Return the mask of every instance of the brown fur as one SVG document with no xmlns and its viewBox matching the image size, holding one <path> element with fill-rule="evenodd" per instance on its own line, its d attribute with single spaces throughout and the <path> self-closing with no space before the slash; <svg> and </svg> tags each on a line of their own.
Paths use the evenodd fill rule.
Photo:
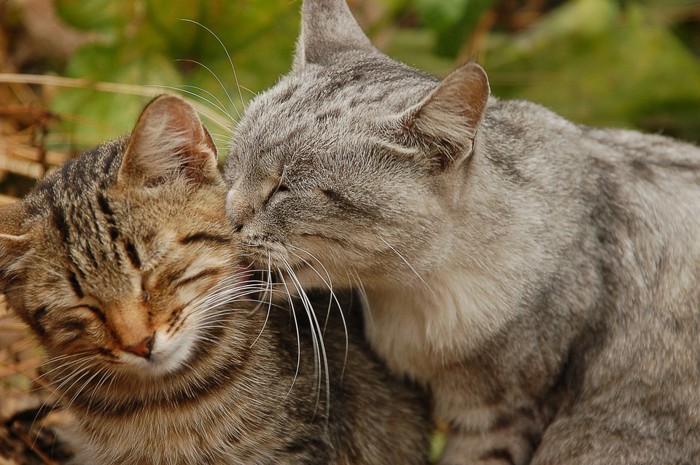
<svg viewBox="0 0 700 465">
<path fill-rule="evenodd" d="M 190 105 L 176 97 L 162 96 L 147 106 L 130 137 L 103 145 L 70 162 L 44 180 L 23 202 L 0 209 L 0 282 L 10 304 L 43 344 L 49 356 L 44 373 L 61 404 L 77 419 L 71 437 L 77 449 L 76 464 L 181 464 L 333 464 L 344 465 L 425 464 L 429 423 L 422 393 L 393 379 L 360 341 L 357 310 L 347 315 L 347 332 L 337 304 L 329 305 L 329 296 L 280 307 L 254 302 L 265 286 L 240 267 L 236 244 L 224 210 L 225 186 L 217 170 L 215 147 Z M 338 296 L 346 310 L 354 306 L 351 295 Z M 314 306 L 318 307 L 318 323 L 312 324 Z"/>
</svg>

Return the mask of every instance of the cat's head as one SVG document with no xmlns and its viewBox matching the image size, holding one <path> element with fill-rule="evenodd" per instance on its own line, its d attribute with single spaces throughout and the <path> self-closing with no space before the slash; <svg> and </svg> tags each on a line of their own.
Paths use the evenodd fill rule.
<svg viewBox="0 0 700 465">
<path fill-rule="evenodd" d="M 190 104 L 174 96 L 161 96 L 145 108 L 130 137 L 104 144 L 69 162 L 43 180 L 25 200 L 0 208 L 0 286 L 12 307 L 32 329 L 51 356 L 75 357 L 147 374 L 168 373 L 180 367 L 201 334 L 196 325 L 205 318 L 197 302 L 235 268 L 230 226 L 225 220 L 224 201 L 226 188 L 217 169 L 215 146 Z"/>
<path fill-rule="evenodd" d="M 440 81 L 388 58 L 375 49 L 360 29 L 343 0 L 305 0 L 302 9 L 302 27 L 292 71 L 275 86 L 257 97 L 249 106 L 235 130 L 224 176 L 230 188 L 227 204 L 228 215 L 250 254 L 262 268 L 270 261 L 273 269 L 293 268 L 308 285 L 323 285 L 328 269 L 334 284 L 353 285 L 358 277 L 366 283 L 417 279 L 413 269 L 431 270 L 445 261 L 453 239 L 449 231 L 449 220 L 464 184 L 460 180 L 467 169 L 489 95 L 488 79 L 481 67 L 473 63 L 464 65 Z"/>
</svg>

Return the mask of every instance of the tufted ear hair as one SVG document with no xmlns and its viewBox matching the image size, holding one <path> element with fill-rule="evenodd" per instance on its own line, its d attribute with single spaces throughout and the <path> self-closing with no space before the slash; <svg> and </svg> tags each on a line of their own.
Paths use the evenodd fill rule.
<svg viewBox="0 0 700 465">
<path fill-rule="evenodd" d="M 193 106 L 181 98 L 171 95 L 164 95 L 156 98 L 145 107 L 129 139 L 118 176 L 118 182 L 132 186 L 153 187 L 181 177 L 197 183 L 207 183 L 219 179 L 216 148 L 210 135 L 201 122 Z"/>
<path fill-rule="evenodd" d="M 490 92 L 488 78 L 482 67 L 475 63 L 468 63 L 457 69 L 444 78 L 422 101 L 399 116 L 400 138 L 412 145 L 416 145 L 427 150 L 441 170 L 458 166 L 468 158 L 473 149 L 474 140 L 478 131 L 487 103 Z"/>
<path fill-rule="evenodd" d="M 0 291 L 1 293 L 7 282 L 18 268 L 18 264 L 29 248 L 29 235 L 21 231 L 21 226 L 25 213 L 24 204 L 20 201 L 0 207 Z"/>
<path fill-rule="evenodd" d="M 302 5 L 301 24 L 301 32 L 297 42 L 293 69 L 301 69 L 308 64 L 319 64 L 324 65 L 332 63 L 335 56 L 338 52 L 348 50 L 356 50 L 374 54 L 379 52 L 371 43 L 352 15 L 345 0 L 304 0 Z"/>
</svg>

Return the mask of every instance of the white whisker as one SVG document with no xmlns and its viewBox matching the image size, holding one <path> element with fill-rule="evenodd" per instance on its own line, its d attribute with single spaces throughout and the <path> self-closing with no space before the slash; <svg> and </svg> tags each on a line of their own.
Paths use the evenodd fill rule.
<svg viewBox="0 0 700 465">
<path fill-rule="evenodd" d="M 301 365 L 301 341 L 300 334 L 295 308 L 291 294 L 287 285 L 284 279 L 282 282 L 289 298 L 289 303 L 292 314 L 295 327 L 295 331 L 297 340 L 297 364 L 295 374 L 289 389 L 285 396 L 285 400 L 289 396 L 297 380 Z M 281 269 L 276 268 L 277 274 L 282 275 Z M 270 259 L 269 254 L 268 256 L 268 262 Z"/>
<path fill-rule="evenodd" d="M 330 377 L 327 356 L 321 329 L 312 305 L 308 297 L 304 291 L 289 262 L 283 258 L 283 264 L 287 273 L 295 287 L 304 306 L 311 326 L 311 331 L 314 348 L 318 377 L 317 406 L 320 401 L 321 382 L 325 370 L 326 404 L 326 418 L 328 418 L 330 407 Z"/>
<path fill-rule="evenodd" d="M 241 88 L 235 67 L 232 60 L 227 48 L 225 46 L 221 40 L 211 29 L 204 25 L 196 21 L 188 19 L 181 19 L 184 21 L 190 22 L 195 24 L 203 28 L 209 32 L 218 42 L 224 51 L 230 64 L 234 79 L 238 92 L 241 103 L 245 110 L 245 102 L 242 95 Z M 241 116 L 231 98 L 223 84 L 222 85 L 226 94 L 234 108 L 237 112 L 239 117 Z"/>
<path fill-rule="evenodd" d="M 419 279 L 433 295 L 436 299 L 438 298 L 434 291 L 407 260 L 390 244 L 385 240 L 383 238 L 379 237 L 380 240 L 396 254 Z"/>
</svg>

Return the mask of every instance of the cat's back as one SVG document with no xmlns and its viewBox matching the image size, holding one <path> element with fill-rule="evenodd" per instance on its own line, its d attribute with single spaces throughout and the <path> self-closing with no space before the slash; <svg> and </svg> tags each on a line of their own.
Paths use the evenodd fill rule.
<svg viewBox="0 0 700 465">
<path fill-rule="evenodd" d="M 642 208 L 656 210 L 661 217 L 665 216 L 663 212 L 676 213 L 674 209 L 700 213 L 700 147 L 665 136 L 622 129 L 602 129 L 576 124 L 535 103 L 492 99 L 484 117 L 486 156 L 510 181 L 523 189 L 540 189 L 554 195 L 558 192 L 578 203 L 583 195 L 587 200 L 602 199 L 611 195 L 617 201 L 627 202 L 628 209 Z M 694 220 L 684 217 L 685 222 Z"/>
</svg>

